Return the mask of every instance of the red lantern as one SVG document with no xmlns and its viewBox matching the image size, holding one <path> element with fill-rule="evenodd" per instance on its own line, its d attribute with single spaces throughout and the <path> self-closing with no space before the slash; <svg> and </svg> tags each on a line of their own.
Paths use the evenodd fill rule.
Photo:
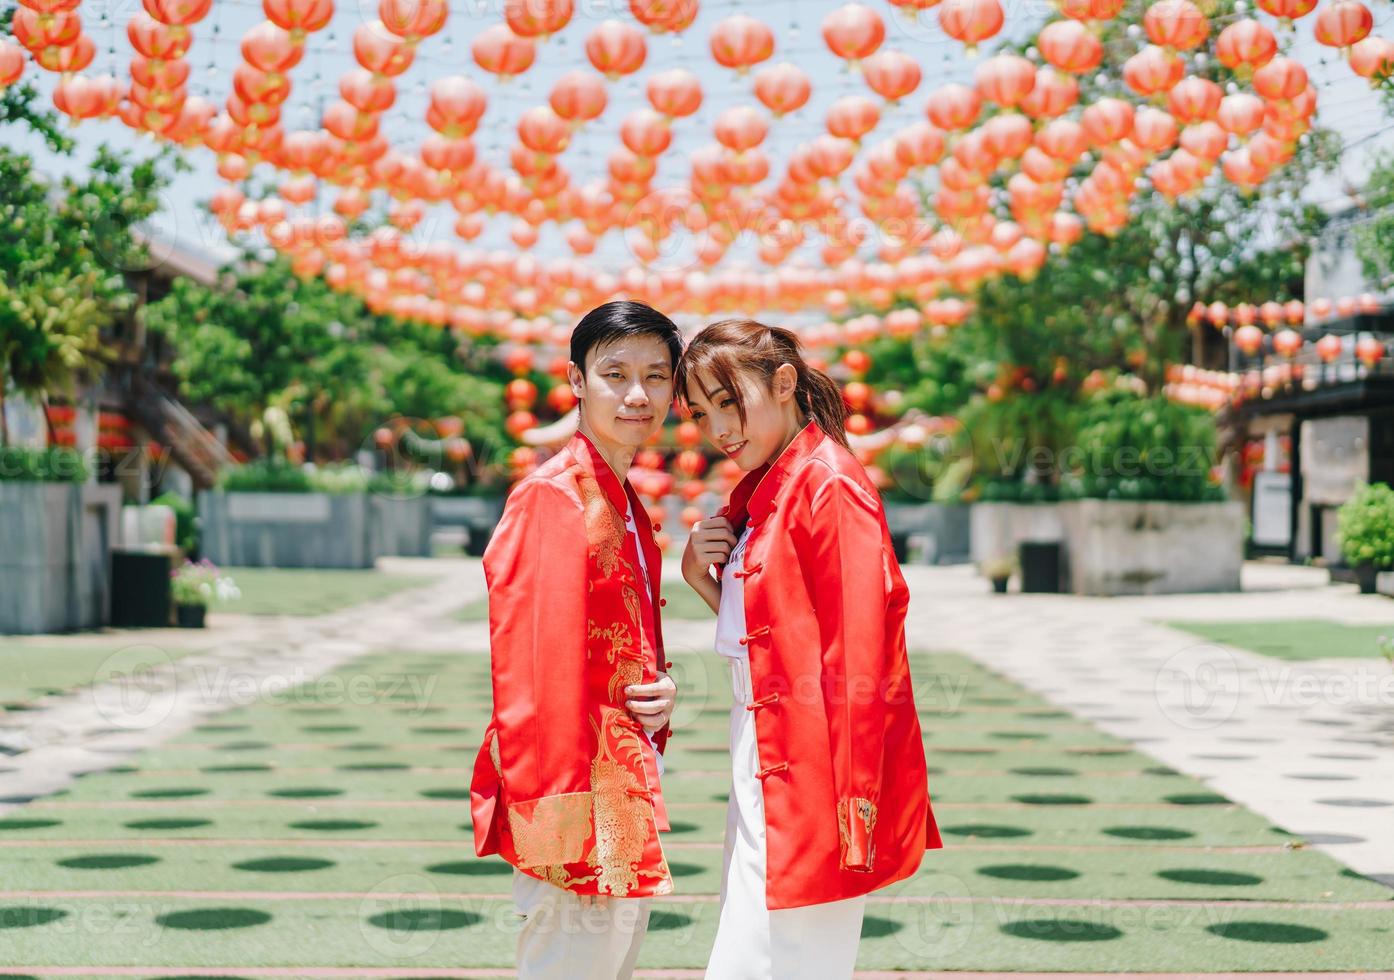
<svg viewBox="0 0 1394 980">
<path fill-rule="evenodd" d="M 1282 20 L 1286 27 L 1291 20 L 1297 19 L 1311 12 L 1317 6 L 1317 0 L 1257 0 L 1257 6 L 1267 13 Z"/>
<path fill-rule="evenodd" d="M 641 108 L 630 113 L 621 124 L 621 138 L 625 146 L 639 157 L 657 157 L 671 144 L 672 134 L 666 119 L 651 109 Z"/>
<path fill-rule="evenodd" d="M 562 153 L 569 143 L 571 131 L 566 121 L 553 111 L 550 106 L 536 106 L 523 113 L 519 120 L 517 130 L 520 141 L 529 149 L 537 153 L 553 155 Z"/>
<path fill-rule="evenodd" d="M 1356 342 L 1356 357 L 1369 368 L 1373 368 L 1376 364 L 1385 354 L 1385 343 L 1371 336 L 1363 336 Z"/>
<path fill-rule="evenodd" d="M 1245 77 L 1254 70 L 1268 63 L 1278 52 L 1277 42 L 1271 30 L 1251 17 L 1229 24 L 1220 34 L 1215 43 L 1216 56 L 1221 63 Z"/>
<path fill-rule="evenodd" d="M 768 59 L 773 53 L 775 44 L 773 34 L 768 26 L 744 14 L 737 14 L 720 21 L 714 29 L 710 41 L 710 48 L 713 58 L 722 66 L 744 72 L 754 65 Z"/>
<path fill-rule="evenodd" d="M 331 21 L 334 11 L 334 0 L 263 0 L 263 9 L 268 19 L 291 34 L 293 40 L 299 43 L 307 33 L 322 29 Z"/>
<path fill-rule="evenodd" d="M 495 24 L 476 35 L 470 49 L 474 59 L 481 69 L 506 79 L 522 74 L 530 68 L 535 58 L 535 47 L 532 40 L 518 37 L 504 24 Z"/>
<path fill-rule="evenodd" d="M 577 398 L 568 384 L 558 384 L 548 392 L 547 401 L 549 407 L 559 415 L 569 412 L 577 403 Z"/>
<path fill-rule="evenodd" d="M 465 76 L 444 76 L 431 84 L 430 101 L 427 117 L 432 127 L 446 136 L 468 136 L 474 132 L 487 104 L 487 98 L 482 88 Z"/>
<path fill-rule="evenodd" d="M 756 97 L 777 117 L 801 108 L 809 99 L 811 92 L 811 83 L 802 69 L 791 63 L 785 62 L 760 70 L 755 77 L 754 86 Z"/>
<path fill-rule="evenodd" d="M 768 125 L 764 117 L 756 110 L 748 106 L 736 106 L 726 110 L 719 116 L 714 125 L 714 134 L 719 142 L 736 152 L 752 149 L 763 141 L 768 131 Z"/>
<path fill-rule="evenodd" d="M 524 410 L 510 413 L 505 420 L 505 430 L 515 439 L 520 439 L 522 434 L 534 428 L 539 424 L 537 418 L 533 413 Z"/>
<path fill-rule="evenodd" d="M 1215 82 L 1195 76 L 1189 76 L 1172 88 L 1168 98 L 1168 109 L 1177 120 L 1183 123 L 1190 123 L 1213 119 L 1218 110 L 1224 92 Z"/>
<path fill-rule="evenodd" d="M 1342 49 L 1347 48 L 1368 36 L 1373 26 L 1373 20 L 1370 11 L 1357 0 L 1332 0 L 1319 9 L 1314 27 L 1314 38 L 1321 44 Z"/>
<path fill-rule="evenodd" d="M 675 118 L 690 116 L 700 108 L 703 98 L 702 86 L 696 75 L 686 69 L 673 68 L 651 76 L 647 82 L 646 93 L 652 108 L 666 117 Z"/>
<path fill-rule="evenodd" d="M 1166 112 L 1150 107 L 1143 107 L 1135 113 L 1133 140 L 1142 148 L 1153 153 L 1159 153 L 1173 146 L 1177 139 L 1178 127 L 1175 119 Z"/>
<path fill-rule="evenodd" d="M 352 43 L 355 57 L 362 67 L 377 74 L 394 77 L 403 73 L 410 67 L 414 59 L 414 49 L 403 41 L 390 35 L 378 20 L 362 24 L 355 30 Z"/>
<path fill-rule="evenodd" d="M 1122 139 L 1131 132 L 1134 119 L 1134 111 L 1132 105 L 1122 100 L 1106 96 L 1083 110 L 1080 121 L 1086 136 L 1092 146 L 1104 146 Z"/>
<path fill-rule="evenodd" d="M 674 468 L 677 473 L 689 479 L 700 477 L 707 467 L 707 460 L 702 453 L 694 449 L 688 449 L 678 453 L 674 460 Z"/>
<path fill-rule="evenodd" d="M 241 43 L 241 50 L 244 60 L 259 70 L 270 74 L 287 72 L 301 61 L 304 51 L 303 46 L 295 43 L 288 32 L 270 21 L 263 21 L 247 32 Z"/>
<path fill-rule="evenodd" d="M 1003 11 L 997 0 L 944 0 L 939 9 L 939 23 L 944 32 L 964 44 L 969 55 L 975 53 L 977 43 L 993 36 L 1001 29 L 1004 19 Z"/>
<path fill-rule="evenodd" d="M 12 84 L 21 77 L 25 63 L 24 54 L 21 48 L 5 39 L 0 39 L 0 89 Z"/>
<path fill-rule="evenodd" d="M 573 0 L 504 0 L 504 16 L 508 25 L 516 36 L 528 38 L 539 37 L 545 38 L 563 29 L 571 20 L 573 13 Z"/>
<path fill-rule="evenodd" d="M 826 123 L 829 133 L 836 137 L 857 141 L 879 123 L 880 113 L 875 102 L 860 96 L 844 96 L 833 103 L 828 110 Z"/>
<path fill-rule="evenodd" d="M 698 12 L 698 0 L 630 0 L 630 10 L 635 19 L 657 33 L 680 32 L 687 29 L 694 21 Z"/>
<path fill-rule="evenodd" d="M 1303 342 L 1301 334 L 1291 329 L 1284 328 L 1273 335 L 1273 344 L 1275 352 L 1286 358 L 1292 358 L 1301 349 Z"/>
<path fill-rule="evenodd" d="M 975 90 L 956 83 L 951 83 L 942 86 L 930 95 L 926 109 L 929 120 L 941 130 L 954 131 L 969 128 L 977 118 L 981 108 L 981 99 Z"/>
<path fill-rule="evenodd" d="M 902 52 L 888 49 L 873 55 L 865 60 L 862 65 L 863 76 L 870 87 L 885 100 L 894 103 L 914 92 L 920 83 L 922 76 L 919 64 L 914 58 Z"/>
<path fill-rule="evenodd" d="M 587 56 L 594 67 L 612 80 L 635 72 L 644 64 L 647 49 L 643 33 L 637 27 L 611 18 L 599 24 L 586 39 L 585 48 Z"/>
<path fill-rule="evenodd" d="M 1314 345 L 1319 358 L 1325 363 L 1334 362 L 1340 355 L 1342 348 L 1342 340 L 1338 335 L 1328 334 L 1320 338 Z"/>
<path fill-rule="evenodd" d="M 1036 80 L 1036 68 L 1030 61 L 1017 55 L 999 54 L 985 60 L 975 71 L 975 81 L 978 92 L 986 99 L 1005 108 L 1014 107 L 1024 100 L 1033 88 Z"/>
<path fill-rule="evenodd" d="M 414 45 L 424 38 L 433 35 L 441 30 L 447 18 L 448 10 L 445 0 L 379 0 L 379 19 L 386 30 L 402 38 L 410 45 Z"/>
<path fill-rule="evenodd" d="M 1124 63 L 1122 72 L 1125 83 L 1135 92 L 1145 97 L 1149 97 L 1168 91 L 1182 79 L 1185 69 L 1184 63 L 1178 55 L 1156 45 L 1148 45 L 1132 56 Z"/>
<path fill-rule="evenodd" d="M 1228 132 L 1240 136 L 1244 136 L 1257 130 L 1263 123 L 1265 108 L 1261 99 L 1254 95 L 1240 92 L 1226 96 L 1221 100 L 1215 120 Z"/>
<path fill-rule="evenodd" d="M 1373 85 L 1378 84 L 1388 78 L 1394 70 L 1394 43 L 1382 37 L 1371 36 L 1353 44 L 1349 52 L 1349 61 L 1351 68 L 1357 75 L 1369 79 Z"/>
<path fill-rule="evenodd" d="M 1199 8 L 1189 0 L 1158 0 L 1144 13 L 1143 26 L 1149 38 L 1154 44 L 1180 51 L 1190 50 L 1199 46 L 1204 42 L 1209 32 L 1209 22 Z"/>
<path fill-rule="evenodd" d="M 526 378 L 516 378 L 505 385 L 505 400 L 510 409 L 518 410 L 523 409 L 530 409 L 536 400 L 538 392 L 535 384 Z"/>
<path fill-rule="evenodd" d="M 1265 99 L 1277 102 L 1293 100 L 1307 88 L 1308 76 L 1304 67 L 1294 60 L 1281 55 L 1275 57 L 1265 65 L 1254 72 L 1252 82 L 1254 90 Z"/>
<path fill-rule="evenodd" d="M 1234 332 L 1233 336 L 1236 347 L 1241 350 L 1244 354 L 1252 356 L 1261 349 L 1264 335 L 1262 330 L 1256 326 L 1249 324 L 1237 328 Z"/>
<path fill-rule="evenodd" d="M 522 375 L 528 373 L 532 368 L 534 361 L 534 353 L 527 347 L 515 347 L 504 356 L 503 361 L 505 368 L 515 375 Z"/>
<path fill-rule="evenodd" d="M 870 386 L 859 381 L 853 381 L 847 383 L 843 390 L 844 399 L 853 412 L 864 412 L 871 402 L 872 393 Z"/>
<path fill-rule="evenodd" d="M 863 351 L 854 348 L 846 352 L 842 358 L 843 365 L 856 375 L 863 375 L 870 369 L 872 362 L 871 357 Z"/>
<path fill-rule="evenodd" d="M 1059 70 L 1075 74 L 1082 74 L 1095 70 L 1103 59 L 1103 46 L 1098 37 L 1080 22 L 1066 19 L 1048 24 L 1040 32 L 1037 39 L 1037 46 L 1046 61 Z"/>
<path fill-rule="evenodd" d="M 854 62 L 870 56 L 879 48 L 885 37 L 885 27 L 881 18 L 876 12 L 861 4 L 850 3 L 829 13 L 822 22 L 822 35 L 829 49 L 839 58 Z"/>
<path fill-rule="evenodd" d="M 847 417 L 845 424 L 845 428 L 847 432 L 858 435 L 864 435 L 873 431 L 874 427 L 873 423 L 865 415 L 858 413 L 853 413 Z"/>
</svg>

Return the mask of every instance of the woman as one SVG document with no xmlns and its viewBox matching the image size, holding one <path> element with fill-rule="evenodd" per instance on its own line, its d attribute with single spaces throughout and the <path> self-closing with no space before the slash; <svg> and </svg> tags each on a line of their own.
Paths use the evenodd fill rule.
<svg viewBox="0 0 1394 980">
<path fill-rule="evenodd" d="M 795 334 L 748 320 L 726 320 L 707 327 L 688 345 L 675 374 L 675 392 L 707 439 L 747 472 L 720 513 L 695 525 L 683 558 L 683 576 L 717 614 L 716 650 L 729 659 L 734 700 L 731 716 L 732 788 L 729 798 L 719 928 L 707 976 L 717 978 L 847 978 L 853 973 L 867 893 L 914 874 L 926 849 L 943 847 L 928 796 L 925 758 L 907 663 L 904 630 L 908 591 L 895 559 L 878 492 L 846 444 L 842 395 L 833 380 L 804 363 Z"/>
</svg>

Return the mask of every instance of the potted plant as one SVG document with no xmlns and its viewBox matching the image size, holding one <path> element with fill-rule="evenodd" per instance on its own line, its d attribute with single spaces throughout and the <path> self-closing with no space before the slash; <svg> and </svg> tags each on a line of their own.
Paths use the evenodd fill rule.
<svg viewBox="0 0 1394 980">
<path fill-rule="evenodd" d="M 171 573 L 172 583 L 172 595 L 175 606 L 177 626 L 187 628 L 204 628 L 207 607 L 215 597 L 221 600 L 236 599 L 241 595 L 231 576 L 224 575 L 208 558 L 195 562 L 186 560 L 183 565 Z"/>
<path fill-rule="evenodd" d="M 1017 558 L 1013 555 L 999 555 L 984 560 L 979 567 L 982 574 L 991 580 L 995 593 L 1006 593 L 1010 576 L 1017 570 Z"/>
<path fill-rule="evenodd" d="M 1338 509 L 1336 539 L 1346 561 L 1356 570 L 1361 594 L 1375 593 L 1377 572 L 1394 567 L 1394 490 L 1386 483 L 1362 484 L 1358 485 L 1354 494 Z"/>
</svg>

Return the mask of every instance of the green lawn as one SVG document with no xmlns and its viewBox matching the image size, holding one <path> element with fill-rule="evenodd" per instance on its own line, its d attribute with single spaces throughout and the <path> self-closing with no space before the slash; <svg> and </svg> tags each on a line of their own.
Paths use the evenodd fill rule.
<svg viewBox="0 0 1394 980">
<path fill-rule="evenodd" d="M 472 855 L 467 786 L 489 705 L 487 655 L 380 651 L 272 699 L 230 710 L 110 771 L 92 773 L 64 791 L 0 814 L 0 847 L 6 870 L 0 896 L 6 967 L 15 975 L 42 966 L 165 968 L 198 975 L 256 967 L 330 966 L 412 968 L 510 967 L 515 936 L 506 864 Z M 931 791 L 946 847 L 926 854 L 917 876 L 871 896 L 860 954 L 860 968 L 1015 971 L 1134 971 L 1371 970 L 1387 967 L 1394 891 L 1356 875 L 1273 824 L 962 656 L 938 652 L 911 658 L 931 769 Z M 663 841 L 682 901 L 659 901 L 641 966 L 702 968 L 715 931 L 727 776 L 728 687 L 716 655 L 680 653 L 674 668 L 684 690 L 663 784 L 674 828 Z"/>
<path fill-rule="evenodd" d="M 1328 620 L 1310 619 L 1248 621 L 1172 621 L 1165 625 L 1191 633 L 1207 641 L 1287 660 L 1305 660 L 1337 657 L 1350 658 L 1382 657 L 1377 644 L 1378 638 L 1383 634 L 1394 638 L 1394 616 L 1391 622 L 1388 626 L 1349 625 Z"/>
<path fill-rule="evenodd" d="M 191 638 L 189 646 L 177 648 L 122 636 L 119 632 L 45 637 L 37 641 L 0 636 L 0 710 L 0 725 L 4 724 L 4 713 L 22 711 L 29 702 L 47 695 L 64 693 L 87 685 L 121 676 L 136 677 L 195 651 L 203 634 Z M 203 639 L 205 647 L 210 641 Z"/>
<path fill-rule="evenodd" d="M 225 567 L 221 570 L 230 575 L 242 594 L 238 599 L 225 602 L 215 601 L 209 611 L 213 614 L 222 611 L 256 615 L 318 615 L 356 604 L 382 598 L 399 591 L 433 581 L 433 577 L 391 574 L 373 569 L 300 569 Z"/>
</svg>

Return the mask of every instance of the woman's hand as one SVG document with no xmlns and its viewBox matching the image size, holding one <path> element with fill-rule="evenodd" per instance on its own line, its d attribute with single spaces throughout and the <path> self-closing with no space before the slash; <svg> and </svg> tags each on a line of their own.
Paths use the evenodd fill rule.
<svg viewBox="0 0 1394 980">
<path fill-rule="evenodd" d="M 677 689 L 674 680 L 665 673 L 660 673 L 655 683 L 627 685 L 624 692 L 628 698 L 624 704 L 648 732 L 661 731 L 668 723 L 675 706 Z"/>
<path fill-rule="evenodd" d="M 711 565 L 718 562 L 725 563 L 737 541 L 731 521 L 723 516 L 702 519 L 692 527 L 682 559 L 682 575 L 689 584 L 703 577 L 707 577 Z"/>
</svg>

